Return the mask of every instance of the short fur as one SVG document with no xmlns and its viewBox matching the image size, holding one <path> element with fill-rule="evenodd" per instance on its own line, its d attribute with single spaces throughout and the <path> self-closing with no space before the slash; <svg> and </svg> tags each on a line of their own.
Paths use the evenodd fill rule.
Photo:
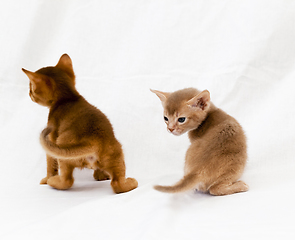
<svg viewBox="0 0 295 240">
<path fill-rule="evenodd" d="M 169 93 L 152 90 L 160 99 L 164 108 L 164 119 L 167 125 L 168 131 L 175 135 L 180 135 L 188 131 L 188 135 L 191 142 L 190 146 L 186 153 L 184 178 L 173 186 L 155 186 L 155 189 L 164 192 L 172 193 L 185 191 L 195 188 L 200 191 L 204 192 L 208 192 L 213 195 L 224 195 L 247 191 L 249 186 L 239 179 L 244 171 L 247 155 L 246 138 L 241 126 L 235 119 L 213 105 L 210 101 L 210 93 L 206 90 L 201 92 L 193 88 L 189 88 Z"/>
<path fill-rule="evenodd" d="M 40 136 L 40 142 L 47 154 L 47 176 L 41 180 L 41 184 L 47 184 L 57 189 L 67 189 L 71 187 L 74 181 L 72 173 L 75 167 L 83 168 L 85 167 L 94 169 L 94 179 L 101 180 L 111 179 L 111 185 L 115 193 L 120 193 L 129 191 L 136 188 L 138 184 L 136 180 L 132 178 L 125 178 L 125 168 L 124 157 L 121 145 L 115 137 L 112 126 L 106 116 L 99 110 L 87 102 L 77 91 L 75 87 L 75 77 L 70 57 L 64 53 L 56 66 L 42 68 L 35 72 L 22 69 L 30 79 L 30 96 L 33 101 L 49 108 L 49 113 L 47 127 L 42 132 Z"/>
</svg>

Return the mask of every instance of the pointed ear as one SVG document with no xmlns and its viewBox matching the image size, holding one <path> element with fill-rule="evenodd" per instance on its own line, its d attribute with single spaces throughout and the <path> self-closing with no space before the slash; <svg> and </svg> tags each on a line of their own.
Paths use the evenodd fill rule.
<svg viewBox="0 0 295 240">
<path fill-rule="evenodd" d="M 70 57 L 66 54 L 64 54 L 60 57 L 59 61 L 56 66 L 63 68 L 62 67 L 72 68 L 72 61 Z"/>
<path fill-rule="evenodd" d="M 41 78 L 40 74 L 33 72 L 30 71 L 23 68 L 22 69 L 22 70 L 28 77 L 33 85 L 36 87 L 36 85 L 42 81 L 42 76 Z"/>
<path fill-rule="evenodd" d="M 52 83 L 50 79 L 46 76 L 42 74 L 34 72 L 29 71 L 23 68 L 22 69 L 22 70 L 28 77 L 29 78 L 34 90 L 37 88 L 41 89 L 45 86 L 52 86 Z"/>
<path fill-rule="evenodd" d="M 66 54 L 63 54 L 59 60 L 59 61 L 56 66 L 56 67 L 60 68 L 68 73 L 68 74 L 73 75 L 74 75 L 73 67 L 72 65 L 72 61 L 70 57 Z"/>
<path fill-rule="evenodd" d="M 191 99 L 187 102 L 187 105 L 193 108 L 195 108 L 205 111 L 203 110 L 208 110 L 210 106 L 210 94 L 208 90 L 205 90 L 203 91 Z"/>
<path fill-rule="evenodd" d="M 165 103 L 170 94 L 170 93 L 163 92 L 156 90 L 154 90 L 150 89 L 150 91 L 154 93 L 158 96 L 162 103 L 163 104 Z"/>
<path fill-rule="evenodd" d="M 22 67 L 22 71 L 28 76 L 30 80 L 33 79 L 34 73 L 30 71 L 23 68 Z"/>
</svg>

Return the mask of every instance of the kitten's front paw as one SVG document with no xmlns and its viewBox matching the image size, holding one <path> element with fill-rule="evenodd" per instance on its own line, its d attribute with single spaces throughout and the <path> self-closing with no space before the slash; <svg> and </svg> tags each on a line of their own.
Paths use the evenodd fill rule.
<svg viewBox="0 0 295 240">
<path fill-rule="evenodd" d="M 47 177 L 43 178 L 40 182 L 40 184 L 47 184 L 48 178 L 49 177 Z"/>
<path fill-rule="evenodd" d="M 111 179 L 110 178 L 109 174 L 104 171 L 100 170 L 101 169 L 96 169 L 94 172 L 93 176 L 95 180 L 100 181 L 107 180 Z"/>
<path fill-rule="evenodd" d="M 58 175 L 51 177 L 47 180 L 47 184 L 54 188 L 61 190 L 65 190 L 70 188 L 73 185 L 74 179 L 67 179 L 65 180 L 63 179 Z"/>
</svg>

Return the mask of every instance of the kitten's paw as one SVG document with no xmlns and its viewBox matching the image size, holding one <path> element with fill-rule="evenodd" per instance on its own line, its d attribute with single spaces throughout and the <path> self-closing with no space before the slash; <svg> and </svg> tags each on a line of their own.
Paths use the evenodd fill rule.
<svg viewBox="0 0 295 240">
<path fill-rule="evenodd" d="M 61 190 L 65 190 L 70 188 L 73 185 L 74 179 L 67 179 L 65 180 L 61 178 L 61 177 L 57 175 L 57 176 L 50 177 L 47 181 L 47 184 L 54 188 Z"/>
<path fill-rule="evenodd" d="M 117 193 L 122 193 L 130 191 L 136 188 L 137 188 L 138 184 L 137 180 L 133 178 L 128 178 L 123 180 L 117 181 L 112 181 L 111 184 L 112 187 L 114 192 Z"/>
<path fill-rule="evenodd" d="M 138 181 L 136 179 L 132 178 L 127 178 L 126 181 L 126 185 L 129 186 L 130 189 L 128 191 L 132 190 L 138 187 Z"/>
<path fill-rule="evenodd" d="M 240 184 L 240 192 L 245 192 L 249 190 L 249 184 L 248 186 L 245 182 L 241 181 L 236 182 Z"/>
<path fill-rule="evenodd" d="M 101 169 L 96 169 L 94 172 L 93 176 L 95 180 L 100 181 L 107 180 L 111 179 L 110 178 L 109 174 L 104 171 L 100 170 Z"/>
<path fill-rule="evenodd" d="M 40 184 L 47 184 L 48 178 L 49 177 L 47 177 L 43 178 L 40 182 Z"/>
<path fill-rule="evenodd" d="M 233 194 L 236 193 L 245 192 L 249 190 L 249 187 L 245 182 L 241 181 L 236 181 L 238 182 L 230 183 L 222 183 L 215 185 L 214 185 L 209 189 L 209 193 L 212 195 L 218 195 L 216 196 L 223 195 Z"/>
</svg>

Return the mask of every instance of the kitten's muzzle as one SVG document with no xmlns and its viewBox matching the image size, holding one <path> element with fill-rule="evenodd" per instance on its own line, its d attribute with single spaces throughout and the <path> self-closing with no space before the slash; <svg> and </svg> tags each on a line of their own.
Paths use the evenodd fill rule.
<svg viewBox="0 0 295 240">
<path fill-rule="evenodd" d="M 168 126 L 167 130 L 172 133 L 175 129 L 173 128 L 169 128 Z"/>
<path fill-rule="evenodd" d="M 167 128 L 167 130 L 168 132 L 174 134 L 172 135 L 178 136 L 182 134 L 182 132 L 180 132 L 173 128 Z"/>
</svg>

